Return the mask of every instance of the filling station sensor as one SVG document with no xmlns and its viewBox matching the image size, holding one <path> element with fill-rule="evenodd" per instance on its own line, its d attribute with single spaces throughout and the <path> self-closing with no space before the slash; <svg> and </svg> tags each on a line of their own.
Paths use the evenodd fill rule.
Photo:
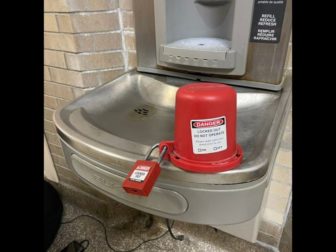
<svg viewBox="0 0 336 252">
<path fill-rule="evenodd" d="M 123 184 L 123 188 L 129 193 L 145 196 L 148 196 L 160 173 L 159 163 L 163 159 L 170 160 L 175 166 L 190 172 L 201 173 L 212 173 L 223 172 L 237 167 L 240 163 L 243 157 L 243 152 L 240 146 L 236 142 L 236 126 L 237 108 L 236 93 L 235 89 L 225 84 L 209 83 L 192 83 L 179 88 L 176 95 L 175 126 L 174 141 L 163 141 L 158 145 L 153 146 L 150 152 L 144 160 L 138 160 L 131 170 Z M 160 154 L 158 162 L 148 161 L 150 154 L 156 146 L 160 148 Z"/>
</svg>

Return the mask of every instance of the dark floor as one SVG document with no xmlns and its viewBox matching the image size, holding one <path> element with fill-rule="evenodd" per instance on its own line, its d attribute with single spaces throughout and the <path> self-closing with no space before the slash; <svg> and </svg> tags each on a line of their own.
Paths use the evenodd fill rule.
<svg viewBox="0 0 336 252">
<path fill-rule="evenodd" d="M 220 251 L 236 252 L 247 251 L 264 252 L 273 250 L 269 248 L 265 248 L 258 244 L 252 244 L 223 232 L 217 231 L 213 228 L 208 226 L 191 224 L 180 222 L 175 222 L 173 229 L 174 235 L 183 234 L 186 238 L 182 241 L 175 241 L 168 233 L 158 240 L 148 242 L 137 249 L 136 251 L 207 251 L 215 252 Z M 150 223 L 149 215 L 140 212 L 120 204 L 117 206 L 120 210 L 115 212 L 115 216 L 107 220 L 102 220 L 107 227 L 108 239 L 111 245 L 114 249 L 123 251 L 132 249 L 145 240 L 154 238 L 159 236 L 167 231 L 165 220 L 158 217 L 153 217 L 153 223 L 149 228 L 145 225 Z M 85 252 L 97 252 L 112 251 L 106 244 L 103 227 L 96 221 L 87 217 L 80 217 L 73 222 L 68 224 L 64 224 L 60 227 L 57 237 L 47 252 L 58 252 L 66 246 L 70 242 L 74 240 L 81 241 L 88 238 L 90 244 Z M 74 218 L 82 214 L 92 214 L 68 202 L 64 202 L 64 207 L 63 222 Z"/>
</svg>

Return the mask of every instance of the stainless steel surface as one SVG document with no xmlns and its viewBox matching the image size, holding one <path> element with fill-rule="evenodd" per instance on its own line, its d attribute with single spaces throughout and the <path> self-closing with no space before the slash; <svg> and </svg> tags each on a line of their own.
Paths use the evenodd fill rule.
<svg viewBox="0 0 336 252">
<path fill-rule="evenodd" d="M 179 86 L 190 82 L 190 80 L 140 73 L 132 71 L 98 88 L 79 98 L 63 108 L 56 111 L 54 118 L 58 132 L 62 139 L 76 150 L 104 164 L 127 174 L 129 170 L 135 161 L 143 158 L 150 149 L 152 145 L 163 140 L 172 140 L 174 129 L 174 116 L 175 94 Z M 285 78 L 282 92 L 274 92 L 249 88 L 235 87 L 237 94 L 238 117 L 237 140 L 244 150 L 244 160 L 238 168 L 230 171 L 214 174 L 201 174 L 186 172 L 164 160 L 161 165 L 162 169 L 159 181 L 173 183 L 190 183 L 203 185 L 208 184 L 230 184 L 243 183 L 256 180 L 264 176 L 268 169 L 278 136 L 284 120 L 282 120 L 290 104 L 291 82 L 291 74 Z M 157 152 L 152 156 L 157 157 Z"/>
<path fill-rule="evenodd" d="M 277 85 L 272 84 L 268 83 L 252 81 L 248 81 L 239 79 L 230 79 L 214 77 L 211 76 L 197 75 L 190 73 L 180 72 L 176 71 L 172 71 L 161 69 L 155 68 L 151 68 L 139 67 L 138 65 L 137 69 L 139 72 L 150 73 L 169 76 L 171 77 L 175 77 L 193 80 L 208 82 L 213 82 L 224 83 L 229 84 L 235 86 L 245 87 L 261 89 L 269 90 L 274 91 L 278 91 L 282 89 L 284 83 L 284 79 Z"/>
<path fill-rule="evenodd" d="M 114 197 L 116 197 L 120 202 L 120 199 L 130 202 L 136 205 L 164 213 L 169 214 L 181 214 L 185 212 L 188 208 L 188 204 L 185 198 L 180 194 L 174 191 L 156 187 L 154 187 L 148 197 L 138 196 L 131 195 L 125 192 L 121 185 L 124 179 L 124 178 L 113 173 L 104 170 L 81 158 L 77 154 L 71 155 L 71 160 L 72 166 L 79 176 L 83 179 L 88 183 L 94 186 L 98 184 L 100 185 L 100 189 L 110 194 L 113 193 Z M 161 198 L 165 198 L 164 202 Z"/>
<path fill-rule="evenodd" d="M 157 64 L 156 63 L 156 50 L 155 29 L 154 6 L 153 0 L 133 0 L 134 18 L 134 22 L 136 34 L 136 38 L 137 60 L 137 66 L 144 66 L 156 68 Z"/>
<path fill-rule="evenodd" d="M 104 194 L 122 203 L 146 212 L 166 218 L 187 222 L 211 225 L 232 224 L 244 222 L 254 217 L 260 209 L 265 189 L 267 185 L 267 175 L 261 178 L 252 182 L 228 185 L 191 183 L 187 182 L 177 182 L 173 180 L 165 182 L 158 178 L 152 190 L 156 193 L 154 198 L 150 195 L 145 197 L 124 193 L 121 188 L 126 175 L 114 166 L 107 166 L 89 157 L 85 154 L 80 153 L 62 140 L 61 141 L 64 153 L 68 166 L 84 181 Z M 151 200 L 151 205 L 147 200 Z"/>
</svg>

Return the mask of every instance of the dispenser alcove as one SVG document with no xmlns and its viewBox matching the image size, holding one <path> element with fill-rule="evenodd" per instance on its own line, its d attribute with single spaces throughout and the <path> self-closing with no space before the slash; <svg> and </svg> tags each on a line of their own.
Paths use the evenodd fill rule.
<svg viewBox="0 0 336 252">
<path fill-rule="evenodd" d="M 157 64 L 161 66 L 176 69 L 183 69 L 191 72 L 216 73 L 220 72 L 229 75 L 241 75 L 245 74 L 247 53 L 253 6 L 252 0 L 174 0 L 155 0 L 154 4 Z"/>
</svg>

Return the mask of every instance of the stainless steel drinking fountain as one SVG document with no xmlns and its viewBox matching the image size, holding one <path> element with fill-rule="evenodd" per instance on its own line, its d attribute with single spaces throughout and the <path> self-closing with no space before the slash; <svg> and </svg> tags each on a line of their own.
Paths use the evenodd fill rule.
<svg viewBox="0 0 336 252">
<path fill-rule="evenodd" d="M 54 119 L 68 165 L 86 183 L 117 201 L 145 212 L 171 219 L 200 224 L 210 225 L 249 241 L 255 242 L 276 154 L 279 146 L 287 115 L 291 105 L 292 78 L 289 71 L 283 72 L 291 22 L 287 20 L 282 24 L 282 32 L 277 43 L 254 43 L 250 41 L 250 31 L 257 5 L 251 0 L 188 0 L 182 1 L 168 0 L 137 0 L 133 2 L 134 8 L 138 67 L 91 91 L 55 112 Z M 136 160 L 143 159 L 153 144 L 174 138 L 174 119 L 175 95 L 178 88 L 183 85 L 195 81 L 207 81 L 225 83 L 234 86 L 237 92 L 237 141 L 244 149 L 244 159 L 239 167 L 229 171 L 212 174 L 203 174 L 187 172 L 164 160 L 161 166 L 161 174 L 152 191 L 148 197 L 127 194 L 121 186 L 123 181 Z M 288 19 L 290 10 L 287 4 L 284 14 Z M 152 157 L 159 156 L 157 152 Z"/>
</svg>

